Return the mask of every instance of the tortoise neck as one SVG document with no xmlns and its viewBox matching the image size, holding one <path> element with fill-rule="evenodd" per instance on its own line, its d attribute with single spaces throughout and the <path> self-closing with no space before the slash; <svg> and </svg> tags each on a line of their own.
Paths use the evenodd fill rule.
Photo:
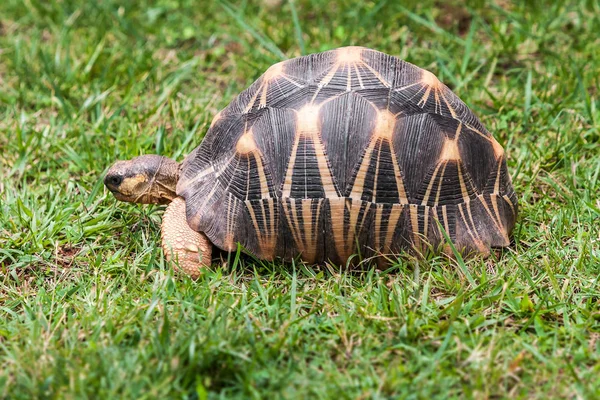
<svg viewBox="0 0 600 400">
<path fill-rule="evenodd" d="M 152 179 L 151 191 L 150 196 L 158 200 L 157 203 L 164 204 L 170 203 L 173 199 L 177 197 L 176 188 L 179 177 L 180 169 L 180 164 L 173 160 L 166 157 L 161 156 L 154 176 Z"/>
</svg>

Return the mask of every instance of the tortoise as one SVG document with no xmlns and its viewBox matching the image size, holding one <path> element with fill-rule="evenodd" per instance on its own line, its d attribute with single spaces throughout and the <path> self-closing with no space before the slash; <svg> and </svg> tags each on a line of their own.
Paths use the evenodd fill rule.
<svg viewBox="0 0 600 400">
<path fill-rule="evenodd" d="M 198 277 L 203 267 L 210 264 L 213 245 L 229 253 L 239 248 L 264 260 L 299 258 L 308 263 L 330 262 L 342 265 L 358 253 L 363 259 L 407 250 L 448 249 L 449 241 L 461 252 L 488 255 L 492 247 L 507 247 L 517 214 L 517 200 L 506 165 L 506 156 L 503 148 L 462 101 L 432 73 L 393 56 L 364 47 L 346 47 L 278 62 L 215 116 L 201 144 L 180 163 L 159 155 L 145 155 L 126 161 L 117 161 L 108 171 L 104 183 L 118 200 L 141 203 L 168 204 L 162 223 L 162 239 L 165 256 L 190 275 Z"/>
</svg>

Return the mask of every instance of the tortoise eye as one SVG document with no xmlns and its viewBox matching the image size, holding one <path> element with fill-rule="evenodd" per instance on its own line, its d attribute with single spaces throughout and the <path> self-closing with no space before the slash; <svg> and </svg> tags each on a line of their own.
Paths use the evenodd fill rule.
<svg viewBox="0 0 600 400">
<path fill-rule="evenodd" d="M 106 177 L 105 182 L 106 184 L 111 186 L 113 187 L 117 187 L 122 183 L 123 179 L 124 178 L 120 175 L 111 175 Z"/>
</svg>

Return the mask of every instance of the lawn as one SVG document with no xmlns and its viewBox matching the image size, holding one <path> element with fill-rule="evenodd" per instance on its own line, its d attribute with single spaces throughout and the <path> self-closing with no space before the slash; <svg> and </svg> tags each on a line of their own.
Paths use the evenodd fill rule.
<svg viewBox="0 0 600 400">
<path fill-rule="evenodd" d="M 600 5 L 595 1 L 512 2 L 508 1 L 382 1 L 270 0 L 237 2 L 188 0 L 4 0 L 0 2 L 0 398 L 424 398 L 600 398 L 600 70 Z M 509 166 L 521 208 L 512 246 L 488 259 L 451 260 L 437 256 L 419 260 L 403 255 L 386 271 L 366 264 L 361 271 L 343 272 L 334 266 L 286 265 L 256 261 L 233 254 L 196 281 L 177 275 L 163 262 L 159 229 L 163 207 L 119 203 L 103 188 L 102 175 L 113 161 L 148 153 L 168 155 L 179 161 L 201 141 L 213 116 L 272 64 L 284 59 L 349 44 L 376 48 L 432 71 L 468 104 L 507 151 Z"/>
</svg>

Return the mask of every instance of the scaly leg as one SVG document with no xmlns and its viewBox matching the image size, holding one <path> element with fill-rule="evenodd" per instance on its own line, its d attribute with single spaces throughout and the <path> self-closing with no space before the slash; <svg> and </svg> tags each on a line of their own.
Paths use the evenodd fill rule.
<svg viewBox="0 0 600 400">
<path fill-rule="evenodd" d="M 211 261 L 212 244 L 204 234 L 192 230 L 187 223 L 185 202 L 183 198 L 177 196 L 168 206 L 164 214 L 161 229 L 162 244 L 164 252 L 168 261 L 173 261 L 176 269 L 184 272 L 188 274 L 193 278 L 199 277 L 203 268 L 210 265 Z"/>
</svg>

